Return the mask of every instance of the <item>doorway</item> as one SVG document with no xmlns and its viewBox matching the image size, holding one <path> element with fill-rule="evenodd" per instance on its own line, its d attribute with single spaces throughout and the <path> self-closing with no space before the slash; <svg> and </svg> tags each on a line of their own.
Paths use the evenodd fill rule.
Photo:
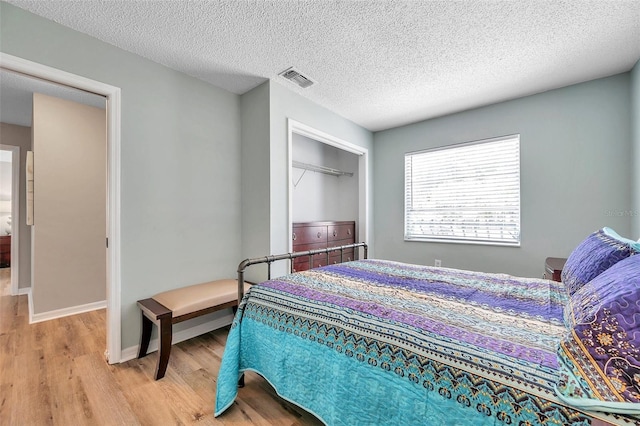
<svg viewBox="0 0 640 426">
<path fill-rule="evenodd" d="M 19 241 L 20 235 L 18 223 L 14 218 L 18 218 L 20 213 L 19 206 L 20 146 L 6 145 L 0 144 L 0 267 L 5 267 L 10 268 L 11 283 L 10 284 L 10 295 L 19 295 L 19 290 L 18 286 L 19 280 Z"/>
<path fill-rule="evenodd" d="M 116 87 L 40 64 L 0 52 L 0 69 L 6 70 L 106 97 L 107 133 L 107 271 L 107 289 L 106 293 L 107 305 L 107 320 L 106 329 L 107 338 L 105 356 L 108 362 L 112 364 L 119 362 L 121 357 L 120 286 L 120 89 Z"/>
</svg>

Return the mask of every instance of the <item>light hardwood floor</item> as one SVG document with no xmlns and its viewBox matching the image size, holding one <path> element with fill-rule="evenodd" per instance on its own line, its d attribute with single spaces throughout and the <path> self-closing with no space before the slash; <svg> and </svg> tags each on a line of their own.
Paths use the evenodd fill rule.
<svg viewBox="0 0 640 426">
<path fill-rule="evenodd" d="M 28 296 L 10 296 L 10 268 L 2 268 L 0 272 L 0 425 L 178 425 L 191 424 L 214 425 L 322 425 L 316 418 L 278 397 L 268 383 L 257 374 L 247 373 L 246 386 L 240 390 L 234 406 L 217 419 L 213 417 L 216 378 L 225 343 L 227 328 L 208 333 L 173 346 L 166 377 L 158 381 L 153 380 L 156 358 L 155 352 L 142 359 L 109 366 L 104 359 L 105 341 L 105 309 L 34 324 L 28 324 Z"/>
</svg>

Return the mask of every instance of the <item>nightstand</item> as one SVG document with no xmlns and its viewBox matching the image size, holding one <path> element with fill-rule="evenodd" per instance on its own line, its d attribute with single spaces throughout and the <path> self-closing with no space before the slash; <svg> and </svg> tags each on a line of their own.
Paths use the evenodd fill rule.
<svg viewBox="0 0 640 426">
<path fill-rule="evenodd" d="M 560 282 L 561 280 L 561 276 L 562 270 L 567 260 L 566 258 L 547 257 L 545 261 L 545 271 L 544 278 L 547 279 Z"/>
</svg>

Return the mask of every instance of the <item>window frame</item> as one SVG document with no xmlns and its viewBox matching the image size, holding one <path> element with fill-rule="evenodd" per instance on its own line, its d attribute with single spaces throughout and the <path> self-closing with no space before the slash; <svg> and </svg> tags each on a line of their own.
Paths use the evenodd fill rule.
<svg viewBox="0 0 640 426">
<path fill-rule="evenodd" d="M 513 247 L 521 247 L 522 239 L 522 197 L 521 148 L 521 135 L 518 133 L 508 135 L 495 137 L 438 147 L 416 151 L 406 152 L 404 155 L 404 162 L 403 166 L 404 174 L 404 189 L 403 200 L 404 204 L 403 217 L 403 223 L 404 241 L 411 242 L 430 242 L 481 245 Z M 407 197 L 408 191 L 407 158 L 413 156 L 433 152 L 456 149 L 470 146 L 505 141 L 513 141 L 514 139 L 517 144 L 517 182 L 518 186 L 517 193 L 517 240 L 512 242 L 486 239 L 474 239 L 467 237 L 458 237 L 451 235 L 439 237 L 435 235 L 426 235 L 420 236 L 412 235 L 408 235 L 408 201 Z"/>
</svg>

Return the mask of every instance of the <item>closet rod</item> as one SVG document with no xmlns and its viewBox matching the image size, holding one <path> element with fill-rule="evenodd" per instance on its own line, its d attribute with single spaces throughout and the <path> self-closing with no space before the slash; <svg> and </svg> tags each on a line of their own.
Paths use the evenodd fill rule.
<svg viewBox="0 0 640 426">
<path fill-rule="evenodd" d="M 329 168 L 331 167 L 320 166 L 304 163 L 297 161 L 293 161 L 291 166 L 298 168 L 318 172 L 334 176 L 342 176 L 344 175 L 352 177 L 353 173 L 349 172 L 345 172 L 337 169 Z"/>
</svg>

